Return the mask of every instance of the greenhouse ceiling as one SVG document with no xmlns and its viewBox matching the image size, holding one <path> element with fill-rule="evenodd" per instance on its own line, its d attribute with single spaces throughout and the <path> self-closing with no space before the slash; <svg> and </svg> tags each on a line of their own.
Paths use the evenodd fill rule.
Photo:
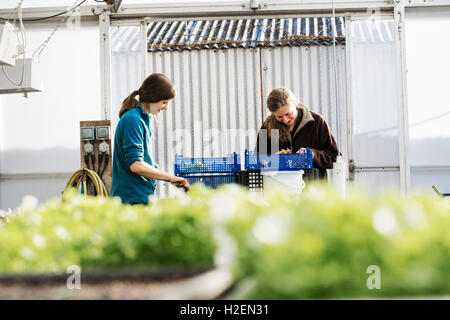
<svg viewBox="0 0 450 320">
<path fill-rule="evenodd" d="M 70 6 L 74 4 L 75 2 L 79 3 L 79 1 L 71 0 L 42 0 L 38 1 L 32 0 L 24 0 L 23 5 L 24 8 L 41 7 L 53 7 Z M 146 4 L 153 3 L 151 4 L 162 3 L 174 2 L 189 3 L 194 2 L 190 0 L 173 0 L 169 1 L 159 0 L 122 0 L 122 4 Z M 17 5 L 19 0 L 2 0 L 1 9 L 15 8 Z M 98 5 L 99 3 L 93 0 L 88 0 L 82 5 Z M 212 2 L 209 0 L 195 0 L 195 2 Z M 234 0 L 223 0 L 220 2 L 232 1 L 236 1 Z"/>
</svg>

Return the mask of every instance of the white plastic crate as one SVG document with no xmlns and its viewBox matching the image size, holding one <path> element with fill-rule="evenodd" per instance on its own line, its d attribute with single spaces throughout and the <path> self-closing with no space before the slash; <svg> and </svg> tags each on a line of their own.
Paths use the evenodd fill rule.
<svg viewBox="0 0 450 320">
<path fill-rule="evenodd" d="M 269 193 L 273 190 L 282 190 L 288 193 L 301 194 L 305 187 L 305 183 L 303 179 L 304 170 L 299 170 L 297 171 L 262 171 L 261 174 L 263 177 L 264 193 Z"/>
</svg>

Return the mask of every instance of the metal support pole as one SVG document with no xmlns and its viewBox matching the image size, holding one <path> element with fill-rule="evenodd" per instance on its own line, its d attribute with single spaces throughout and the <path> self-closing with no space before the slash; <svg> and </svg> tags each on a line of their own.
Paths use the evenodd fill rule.
<svg viewBox="0 0 450 320">
<path fill-rule="evenodd" d="M 345 18 L 346 41 L 345 48 L 346 74 L 346 102 L 347 124 L 346 132 L 347 136 L 347 159 L 350 163 L 354 161 L 353 132 L 353 98 L 352 94 L 353 90 L 352 75 L 352 61 L 351 54 L 352 50 L 351 39 L 352 35 L 351 30 L 351 17 L 349 13 Z M 354 172 L 350 171 L 351 166 L 349 164 L 349 169 L 348 176 L 350 181 L 354 181 Z"/>
<path fill-rule="evenodd" d="M 112 107 L 111 98 L 111 51 L 110 28 L 110 13 L 111 12 L 107 11 L 100 14 L 99 19 L 100 41 L 100 51 L 101 85 L 101 100 L 102 120 L 111 120 Z"/>
<path fill-rule="evenodd" d="M 148 60 L 147 62 L 148 54 L 148 41 L 147 32 L 148 22 L 145 18 L 140 24 L 141 42 L 142 65 L 142 69 L 141 80 L 144 81 L 147 76 L 148 70 Z"/>
<path fill-rule="evenodd" d="M 400 182 L 401 190 L 404 195 L 408 194 L 410 189 L 410 167 L 409 144 L 409 134 L 408 111 L 407 90 L 406 67 L 405 40 L 405 8 L 402 3 L 398 3 L 394 8 L 395 36 L 396 64 L 397 94 L 397 107 L 398 129 L 400 178 Z"/>
</svg>

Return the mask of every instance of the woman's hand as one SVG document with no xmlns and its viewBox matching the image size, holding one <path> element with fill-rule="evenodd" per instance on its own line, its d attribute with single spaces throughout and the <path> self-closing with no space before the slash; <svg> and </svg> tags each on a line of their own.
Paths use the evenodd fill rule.
<svg viewBox="0 0 450 320">
<path fill-rule="evenodd" d="M 307 154 L 307 148 L 301 148 L 296 152 L 302 154 Z M 315 159 L 315 155 L 313 150 L 311 148 L 311 152 L 313 159 Z"/>
<path fill-rule="evenodd" d="M 169 182 L 173 185 L 177 187 L 181 187 L 185 189 L 185 190 L 189 190 L 190 189 L 190 185 L 189 184 L 185 178 L 174 176 L 172 176 Z"/>
<path fill-rule="evenodd" d="M 279 154 L 290 154 L 292 153 L 291 149 L 285 149 L 287 150 L 283 149 L 280 151 L 276 153 Z"/>
<path fill-rule="evenodd" d="M 134 173 L 145 177 L 149 179 L 154 179 L 169 182 L 175 186 L 179 187 L 183 187 L 185 190 L 189 190 L 190 186 L 186 179 L 179 177 L 173 176 L 159 168 L 155 168 L 146 163 L 142 161 L 136 161 L 130 166 L 130 170 Z"/>
</svg>

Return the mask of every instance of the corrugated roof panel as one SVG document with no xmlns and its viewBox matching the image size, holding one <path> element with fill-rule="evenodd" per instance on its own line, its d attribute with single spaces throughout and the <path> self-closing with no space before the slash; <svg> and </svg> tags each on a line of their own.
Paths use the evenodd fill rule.
<svg viewBox="0 0 450 320">
<path fill-rule="evenodd" d="M 186 22 L 178 22 L 177 29 L 176 27 L 175 33 L 170 43 L 170 44 L 174 45 L 178 43 L 179 43 L 180 40 L 183 34 L 185 25 Z"/>
<path fill-rule="evenodd" d="M 296 18 L 294 19 L 292 19 L 291 30 L 291 34 L 298 34 L 298 19 Z"/>
<path fill-rule="evenodd" d="M 337 17 L 334 24 L 331 16 L 323 18 L 281 18 L 212 20 L 170 21 L 149 22 L 147 30 L 148 44 L 148 51 L 171 51 L 205 49 L 223 49 L 239 47 L 243 48 L 314 45 L 331 45 L 334 32 L 338 44 L 345 44 L 344 17 Z M 127 34 L 128 30 L 119 28 L 112 33 L 113 38 L 118 40 L 113 46 L 113 51 L 128 51 L 132 48 L 139 50 L 140 37 L 137 33 Z M 378 33 L 382 34 L 385 28 L 381 22 Z M 387 40 L 390 35 L 386 34 L 381 37 Z"/>
<path fill-rule="evenodd" d="M 336 25 L 337 32 L 339 35 L 340 36 L 344 37 L 346 36 L 344 24 L 344 19 L 342 18 L 340 19 L 336 19 L 335 23 Z"/>
<path fill-rule="evenodd" d="M 317 20 L 318 36 L 323 36 L 325 35 L 325 31 L 324 29 L 325 27 L 323 22 L 323 18 L 318 18 Z"/>
<path fill-rule="evenodd" d="M 306 19 L 304 18 L 300 18 L 300 28 L 299 35 L 305 35 L 306 33 Z"/>
<path fill-rule="evenodd" d="M 256 31 L 254 39 L 253 39 L 257 44 L 261 42 L 262 34 L 265 26 L 264 23 L 264 19 L 259 19 L 256 26 Z"/>
</svg>

